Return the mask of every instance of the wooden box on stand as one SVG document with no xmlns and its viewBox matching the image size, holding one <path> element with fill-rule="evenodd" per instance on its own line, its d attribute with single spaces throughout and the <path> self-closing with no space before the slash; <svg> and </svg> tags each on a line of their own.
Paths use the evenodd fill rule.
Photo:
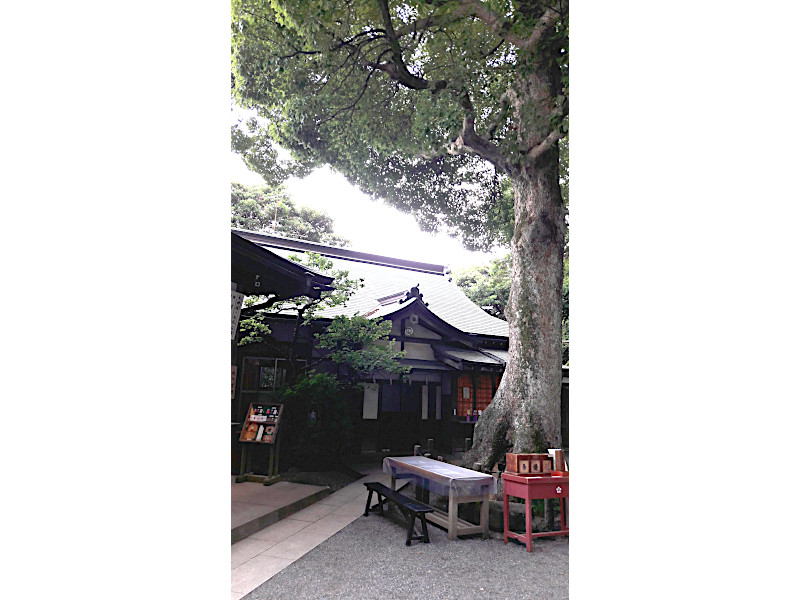
<svg viewBox="0 0 800 600">
<path fill-rule="evenodd" d="M 547 453 L 533 453 L 529 454 L 517 453 L 506 453 L 506 472 L 521 475 L 540 475 L 549 474 L 552 470 L 552 459 Z"/>
</svg>

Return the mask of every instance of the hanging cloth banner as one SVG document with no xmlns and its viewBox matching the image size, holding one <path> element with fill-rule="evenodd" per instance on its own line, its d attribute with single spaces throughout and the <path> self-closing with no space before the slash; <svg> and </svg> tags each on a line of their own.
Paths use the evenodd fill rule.
<svg viewBox="0 0 800 600">
<path fill-rule="evenodd" d="M 235 340 L 237 330 L 243 302 L 244 294 L 231 290 L 231 341 Z"/>
</svg>

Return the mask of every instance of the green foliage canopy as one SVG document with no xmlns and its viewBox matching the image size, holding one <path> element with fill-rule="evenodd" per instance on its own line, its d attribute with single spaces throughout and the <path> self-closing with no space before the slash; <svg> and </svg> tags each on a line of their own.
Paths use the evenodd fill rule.
<svg viewBox="0 0 800 600">
<path fill-rule="evenodd" d="M 567 2 L 444 0 L 410 0 L 402 3 L 385 0 L 298 0 L 292 1 L 234 0 L 232 7 L 234 93 L 237 103 L 257 110 L 262 121 L 253 120 L 251 132 L 241 135 L 262 144 L 277 142 L 306 166 L 329 164 L 363 190 L 413 215 L 425 231 L 445 230 L 460 234 L 466 247 L 485 249 L 504 239 L 509 211 L 503 193 L 506 177 L 519 177 L 530 160 L 553 146 L 566 133 L 567 95 Z M 541 103 L 523 108 L 530 74 L 544 71 L 555 84 Z"/>
<path fill-rule="evenodd" d="M 259 232 L 263 232 L 336 246 L 350 246 L 349 240 L 335 234 L 333 228 L 333 220 L 325 211 L 318 211 L 305 207 L 298 208 L 290 198 L 284 186 L 248 186 L 233 182 L 231 186 L 231 227 Z"/>
<path fill-rule="evenodd" d="M 251 117 L 246 119 L 239 117 L 231 128 L 231 150 L 240 155 L 245 163 L 251 170 L 260 174 L 268 186 L 278 186 L 291 176 L 304 176 L 310 170 L 289 157 L 282 157 L 279 153 L 278 148 L 260 126 L 257 118 Z"/>
</svg>

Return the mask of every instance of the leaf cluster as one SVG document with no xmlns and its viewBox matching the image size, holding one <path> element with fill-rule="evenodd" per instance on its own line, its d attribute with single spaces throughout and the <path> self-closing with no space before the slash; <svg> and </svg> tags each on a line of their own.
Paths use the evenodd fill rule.
<svg viewBox="0 0 800 600">
<path fill-rule="evenodd" d="M 239 325 L 240 337 L 237 343 L 238 347 L 263 342 L 265 337 L 271 334 L 271 330 L 263 314 L 259 313 L 254 315 L 240 319 Z"/>
<path fill-rule="evenodd" d="M 407 373 L 410 369 L 397 361 L 404 356 L 404 352 L 395 350 L 394 340 L 387 340 L 392 326 L 391 321 L 375 320 L 360 316 L 347 317 L 336 316 L 324 333 L 316 334 L 319 348 L 328 352 L 327 359 L 343 367 L 351 380 L 366 379 L 380 372 L 398 374 Z"/>
</svg>

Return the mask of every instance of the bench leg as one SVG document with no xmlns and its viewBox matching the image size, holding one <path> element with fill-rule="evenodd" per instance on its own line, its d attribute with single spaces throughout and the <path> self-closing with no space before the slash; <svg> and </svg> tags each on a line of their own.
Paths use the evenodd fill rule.
<svg viewBox="0 0 800 600">
<path fill-rule="evenodd" d="M 414 530 L 415 518 L 415 514 L 412 512 L 409 516 L 409 523 L 406 544 L 406 546 L 410 546 L 412 538 L 413 538 Z"/>
<path fill-rule="evenodd" d="M 364 516 L 368 516 L 368 514 L 371 508 L 373 509 L 377 507 L 379 511 L 382 516 L 384 515 L 383 509 L 383 505 L 386 500 L 377 490 L 368 489 L 368 496 L 364 514 Z M 375 506 L 370 507 L 373 492 L 375 492 L 377 502 Z"/>
<path fill-rule="evenodd" d="M 429 543 L 428 531 L 427 526 L 426 518 L 424 513 L 421 513 L 420 516 L 421 525 L 423 534 L 423 539 L 424 543 Z"/>
<path fill-rule="evenodd" d="M 369 489 L 368 494 L 368 496 L 365 509 L 364 516 L 368 516 L 373 492 L 373 490 Z"/>
</svg>

